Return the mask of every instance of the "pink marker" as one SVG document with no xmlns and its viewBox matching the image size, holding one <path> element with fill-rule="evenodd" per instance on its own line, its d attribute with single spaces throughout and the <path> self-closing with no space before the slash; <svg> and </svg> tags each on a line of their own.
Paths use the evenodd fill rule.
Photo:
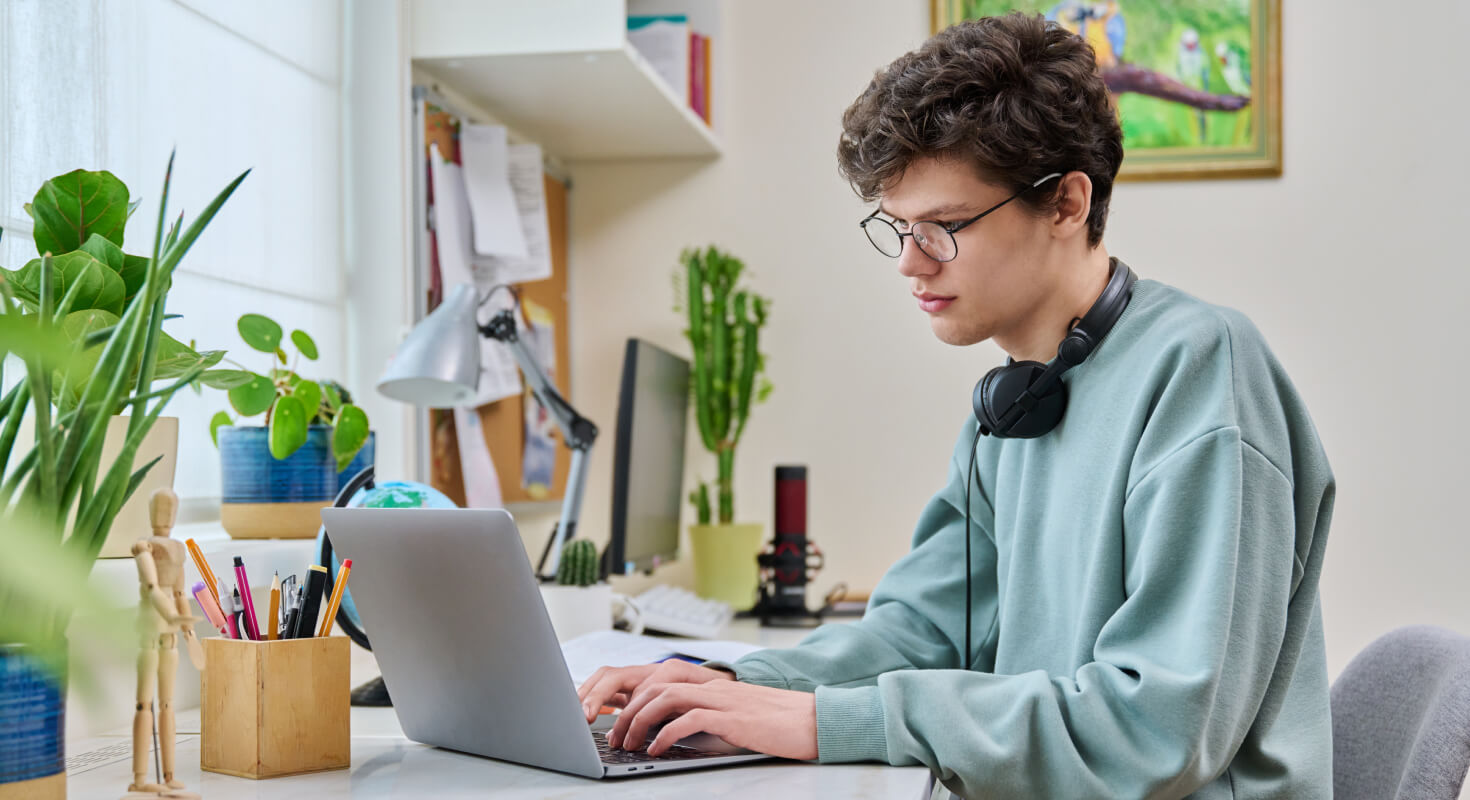
<svg viewBox="0 0 1470 800">
<path fill-rule="evenodd" d="M 226 638 L 230 638 L 228 627 L 224 614 L 203 581 L 195 583 L 192 587 L 192 592 L 201 609 L 210 623 Z"/>
<path fill-rule="evenodd" d="M 241 591 L 242 608 L 243 614 L 241 620 L 245 634 L 244 638 L 259 640 L 263 638 L 259 632 L 250 586 L 243 561 L 241 557 L 235 556 L 232 561 L 237 579 L 237 588 Z"/>
</svg>

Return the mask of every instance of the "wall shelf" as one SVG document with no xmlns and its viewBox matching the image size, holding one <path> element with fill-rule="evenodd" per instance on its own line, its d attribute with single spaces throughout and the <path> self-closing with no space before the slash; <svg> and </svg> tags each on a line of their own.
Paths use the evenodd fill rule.
<svg viewBox="0 0 1470 800">
<path fill-rule="evenodd" d="M 619 50 L 548 53 L 520 53 L 449 58 L 415 59 L 414 64 L 452 86 L 458 92 L 494 111 L 506 125 L 566 161 L 672 157 L 715 157 L 722 151 L 718 140 L 701 118 L 682 104 L 631 45 L 625 43 Z"/>
</svg>

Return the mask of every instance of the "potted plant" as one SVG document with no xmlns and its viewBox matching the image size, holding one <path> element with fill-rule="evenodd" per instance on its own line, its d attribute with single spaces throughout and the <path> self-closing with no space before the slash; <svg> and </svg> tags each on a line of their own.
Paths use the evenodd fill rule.
<svg viewBox="0 0 1470 800">
<path fill-rule="evenodd" d="M 130 202 L 128 187 L 110 172 L 77 170 L 46 181 L 25 209 L 34 221 L 33 235 L 38 256 L 16 270 L 3 270 L 17 300 L 29 313 L 37 310 L 43 253 L 50 253 L 58 299 L 64 290 L 73 289 L 71 302 L 60 326 L 63 334 L 75 344 L 95 331 L 113 326 L 142 288 L 149 258 L 123 253 L 124 228 L 138 202 Z M 131 542 L 149 533 L 146 499 L 157 488 L 172 487 L 177 449 L 178 419 L 161 416 L 149 429 L 135 456 L 146 462 L 157 461 L 131 499 L 121 509 L 98 553 L 99 557 L 130 557 Z M 156 343 L 155 380 L 174 380 L 201 364 L 206 370 L 223 358 L 223 351 L 198 352 L 161 330 Z M 60 414 L 74 409 L 98 355 L 95 349 L 83 358 L 75 374 L 53 375 L 54 402 Z M 114 407 L 102 445 L 105 461 L 117 456 L 133 424 Z M 34 441 L 33 419 L 27 417 L 18 434 L 21 441 Z"/>
<path fill-rule="evenodd" d="M 172 158 L 164 182 L 151 257 L 131 257 L 120 251 L 121 229 L 134 207 L 120 181 L 106 173 L 73 172 L 47 182 L 27 209 L 35 221 L 35 239 L 42 256 L 19 270 L 0 273 L 0 341 L 25 364 L 25 377 L 0 399 L 0 539 L 6 553 L 0 573 L 0 707 L 8 710 L 0 721 L 0 795 L 33 798 L 64 797 L 64 701 L 67 676 L 65 631 L 77 606 L 73 591 L 85 597 L 87 576 L 124 504 L 136 493 L 158 458 L 134 469 L 141 445 L 174 393 L 201 380 L 214 357 L 169 344 L 162 327 L 166 297 L 176 265 L 246 175 L 231 182 L 186 229 L 181 216 L 165 233 Z M 123 444 L 114 457 L 104 457 L 104 439 L 114 416 L 121 409 L 129 410 Z M 12 460 L 21 426 L 29 415 L 34 445 Z M 127 637 L 128 626 L 112 624 L 110 635 Z M 164 374 L 171 380 L 163 389 L 153 388 Z M 169 366 L 169 353 L 179 355 L 180 366 Z M 59 355 L 41 351 L 62 342 Z"/>
<path fill-rule="evenodd" d="M 301 357 L 314 362 L 319 354 L 314 340 L 304 330 L 293 330 L 289 336 L 296 353 L 288 369 L 281 325 L 261 314 L 244 314 L 236 324 L 241 337 L 251 348 L 270 355 L 272 365 L 263 373 L 251 371 L 232 361 L 238 370 L 219 370 L 211 386 L 228 390 L 228 401 L 238 416 L 222 410 L 214 415 L 209 430 L 221 456 L 222 493 L 221 524 L 233 538 L 309 538 L 316 535 L 320 524 L 319 509 L 331 504 L 341 487 L 356 472 L 372 463 L 374 446 L 367 416 L 337 383 L 306 380 L 295 371 Z M 265 414 L 263 426 L 237 426 L 238 419 Z"/>
<path fill-rule="evenodd" d="M 762 526 L 758 523 L 734 523 L 733 483 L 735 452 L 746 425 L 752 403 L 764 402 L 773 387 L 764 376 L 764 356 L 759 350 L 759 334 L 766 321 L 770 300 L 736 287 L 744 268 L 740 260 L 711 246 L 704 250 L 688 249 L 681 254 L 684 290 L 680 299 L 689 324 L 685 333 L 692 346 L 693 368 L 691 387 L 702 444 L 717 458 L 718 523 L 713 517 L 708 486 L 702 479 L 690 496 L 699 523 L 690 527 L 694 564 L 694 591 L 702 597 L 720 600 L 737 610 L 748 610 L 756 600 L 759 576 L 756 558 L 762 546 Z"/>
</svg>

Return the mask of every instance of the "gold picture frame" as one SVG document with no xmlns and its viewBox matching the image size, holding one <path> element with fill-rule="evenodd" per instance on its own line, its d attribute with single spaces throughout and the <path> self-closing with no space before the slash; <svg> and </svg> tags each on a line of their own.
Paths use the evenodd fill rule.
<svg viewBox="0 0 1470 800">
<path fill-rule="evenodd" d="M 1281 176 L 1282 168 L 1281 0 L 1207 0 L 1179 5 L 1150 0 L 930 0 L 932 32 L 965 20 L 1017 10 L 1047 15 L 1092 42 L 1123 122 L 1125 155 L 1117 180 L 1187 180 Z M 1129 13 L 1145 16 L 1144 24 L 1131 26 L 1151 33 L 1151 41 L 1127 41 Z"/>
</svg>

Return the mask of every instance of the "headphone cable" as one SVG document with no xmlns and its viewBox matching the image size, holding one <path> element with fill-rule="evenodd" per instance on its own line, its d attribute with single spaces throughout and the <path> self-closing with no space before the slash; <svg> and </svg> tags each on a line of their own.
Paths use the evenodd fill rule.
<svg viewBox="0 0 1470 800">
<path fill-rule="evenodd" d="M 965 520 L 965 555 L 966 561 L 965 584 L 966 593 L 965 616 L 965 644 L 962 668 L 968 671 L 971 667 L 972 585 L 971 550 L 971 533 L 970 529 L 971 511 L 970 488 L 974 474 L 975 456 L 981 432 L 978 428 L 971 447 L 971 455 L 966 477 L 964 514 Z"/>
</svg>

